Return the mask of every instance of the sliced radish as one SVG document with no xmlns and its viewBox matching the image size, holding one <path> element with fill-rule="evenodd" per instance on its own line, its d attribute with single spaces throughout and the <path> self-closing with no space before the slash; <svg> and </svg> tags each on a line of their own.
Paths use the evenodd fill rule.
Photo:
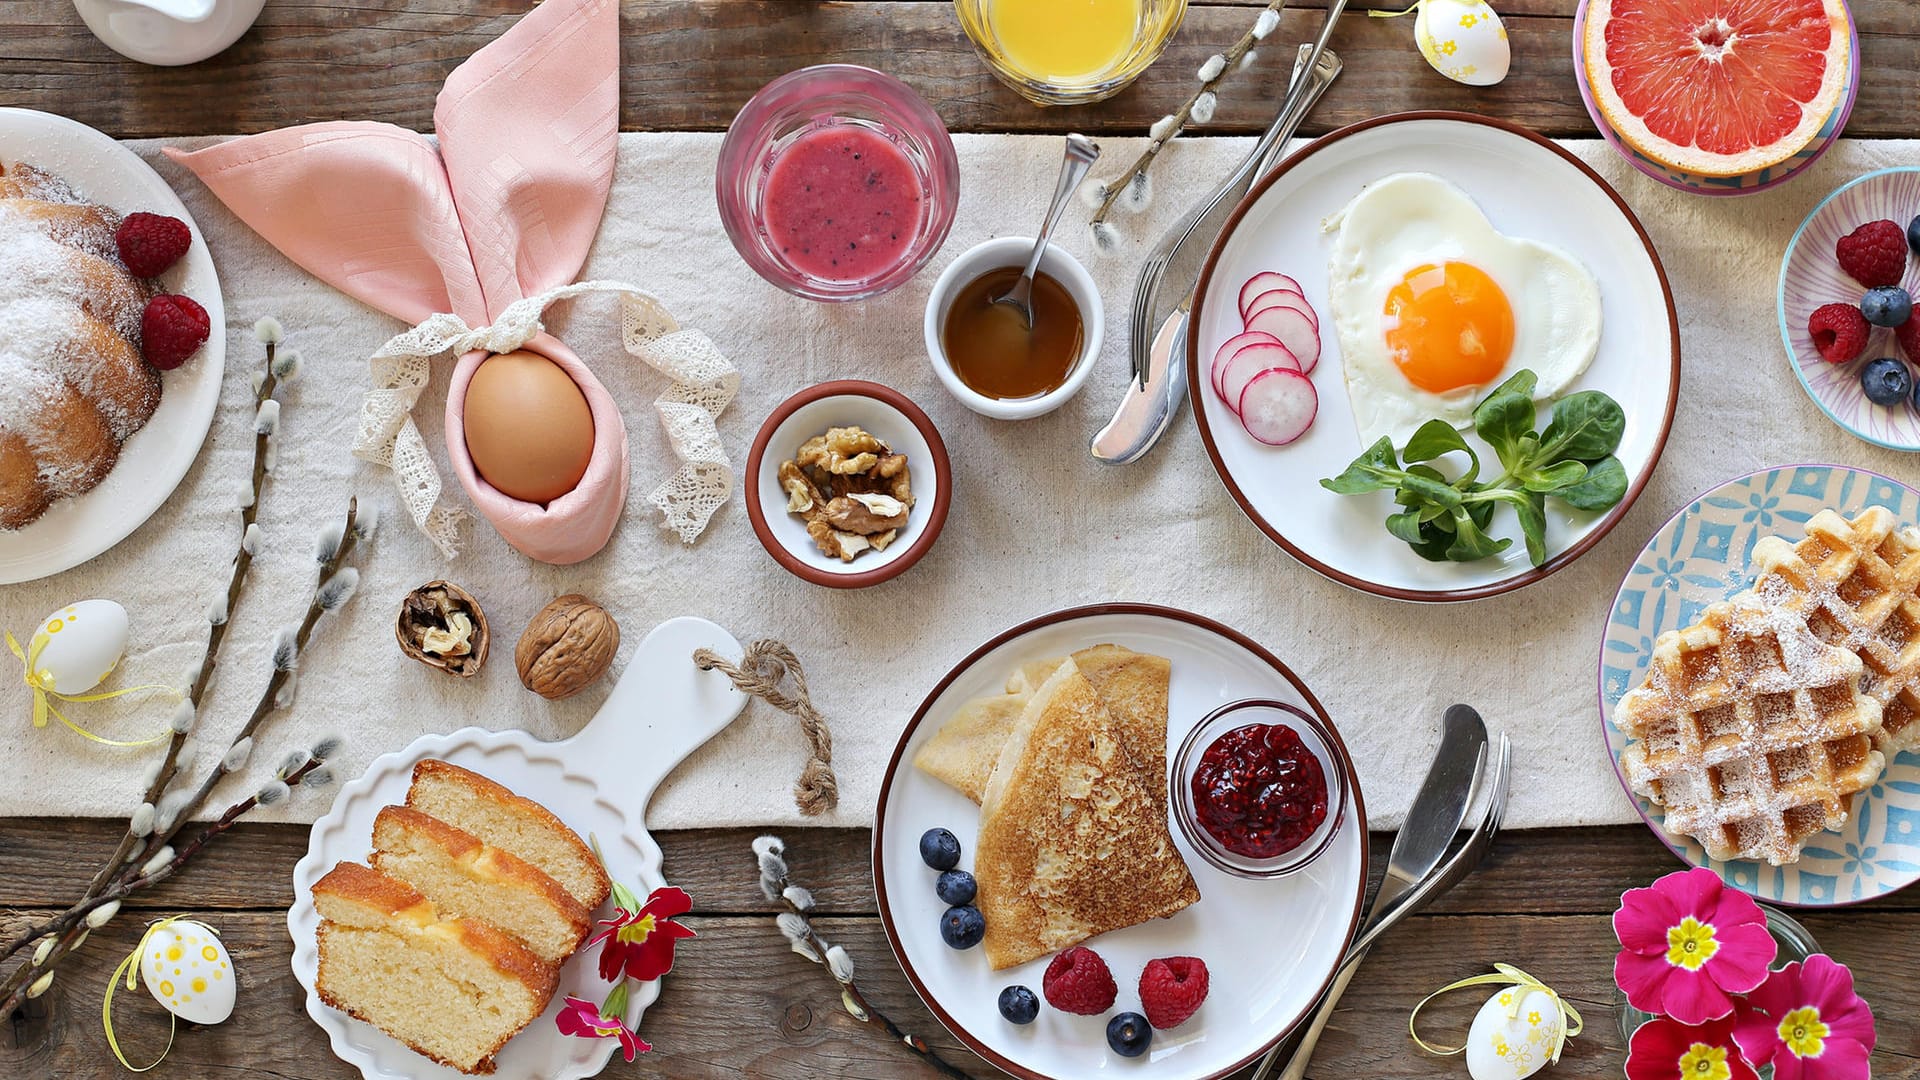
<svg viewBox="0 0 1920 1080">
<path fill-rule="evenodd" d="M 1317 393 L 1312 382 L 1302 373 L 1284 369 L 1270 369 L 1257 375 L 1243 388 L 1239 411 L 1244 428 L 1253 438 L 1267 445 L 1284 445 L 1297 439 L 1309 429 L 1317 412 Z"/>
<path fill-rule="evenodd" d="M 1304 295 L 1296 280 L 1288 276 L 1274 272 L 1262 272 L 1251 277 L 1243 286 L 1238 297 L 1238 307 L 1244 318 L 1252 300 L 1264 292 L 1278 290 L 1290 291 Z"/>
<path fill-rule="evenodd" d="M 1210 369 L 1210 378 L 1217 393 L 1220 387 L 1220 376 L 1230 360 L 1240 349 L 1253 344 L 1263 344 L 1280 345 L 1279 339 L 1265 333 L 1242 333 L 1227 340 L 1217 351 Z"/>
<path fill-rule="evenodd" d="M 1272 307 L 1289 307 L 1306 315 L 1317 332 L 1318 328 L 1317 314 L 1301 294 L 1283 290 L 1270 290 L 1255 298 L 1244 314 L 1244 318 L 1249 320 L 1262 311 Z"/>
<path fill-rule="evenodd" d="M 1299 361 L 1292 352 L 1281 345 L 1254 344 L 1243 348 L 1231 359 L 1221 375 L 1219 391 L 1223 401 L 1236 413 L 1245 387 L 1263 372 L 1278 369 L 1299 372 Z"/>
<path fill-rule="evenodd" d="M 1298 358 L 1300 371 L 1304 374 L 1311 372 L 1317 363 L 1321 349 L 1316 325 L 1308 316 L 1290 307 L 1271 307 L 1263 310 L 1247 321 L 1246 330 L 1250 332 L 1261 332 L 1273 335 Z"/>
</svg>

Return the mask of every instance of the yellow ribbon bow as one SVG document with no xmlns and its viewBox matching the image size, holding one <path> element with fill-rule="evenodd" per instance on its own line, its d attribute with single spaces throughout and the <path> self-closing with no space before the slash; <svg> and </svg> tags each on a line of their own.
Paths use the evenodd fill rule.
<svg viewBox="0 0 1920 1080">
<path fill-rule="evenodd" d="M 104 745 L 131 747 L 148 745 L 170 737 L 170 731 L 145 739 L 130 741 L 114 740 L 97 735 L 72 722 L 52 704 L 52 699 L 69 702 L 90 702 L 110 699 L 145 690 L 164 691 L 179 700 L 179 692 L 173 687 L 157 684 L 147 684 L 110 691 L 75 695 L 63 694 L 54 689 L 52 673 L 38 668 L 39 655 L 50 640 L 42 634 L 36 634 L 29 649 L 24 650 L 11 632 L 4 633 L 6 645 L 24 665 L 24 681 L 33 694 L 33 723 L 35 727 L 46 727 L 49 715 L 85 738 Z"/>
<path fill-rule="evenodd" d="M 111 976 L 102 1002 L 102 1024 L 109 1047 L 121 1064 L 130 1071 L 141 1074 L 158 1066 L 171 1050 L 177 1030 L 177 1016 L 168 1010 L 170 1021 L 167 1045 L 153 1062 L 143 1067 L 132 1065 L 120 1048 L 113 1027 L 111 1012 L 116 987 L 124 975 L 126 989 L 130 991 L 136 989 L 140 975 L 139 965 L 146 946 L 154 934 L 186 916 L 176 915 L 151 923 L 136 945 Z"/>
<path fill-rule="evenodd" d="M 1422 1039 L 1415 1029 L 1416 1020 L 1422 1009 L 1433 1000 L 1455 990 L 1487 985 L 1513 985 L 1527 992 L 1538 991 L 1547 995 L 1559 1010 L 1562 1020 L 1549 1061 L 1558 1063 L 1566 1041 L 1582 1032 L 1584 1023 L 1578 1012 L 1552 989 L 1521 969 L 1507 964 L 1495 963 L 1497 974 L 1485 974 L 1459 980 L 1432 993 L 1415 1006 L 1408 1020 L 1409 1035 L 1423 1051 L 1442 1056 L 1449 1056 L 1463 1052 L 1466 1045 L 1454 1047 L 1435 1046 Z M 1512 995 L 1512 1001 L 1507 1007 L 1509 1017 L 1517 1019 L 1527 993 Z"/>
</svg>

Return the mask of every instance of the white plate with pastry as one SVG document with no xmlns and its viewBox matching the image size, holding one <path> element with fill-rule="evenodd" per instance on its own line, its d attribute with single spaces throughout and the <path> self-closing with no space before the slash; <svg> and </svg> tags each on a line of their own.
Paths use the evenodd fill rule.
<svg viewBox="0 0 1920 1080">
<path fill-rule="evenodd" d="M 1624 516 L 1652 473 L 1672 423 L 1679 385 L 1680 340 L 1670 288 L 1653 244 L 1632 211 L 1594 170 L 1554 142 L 1510 124 L 1463 113 L 1389 115 L 1353 125 L 1299 150 L 1253 188 L 1221 232 L 1198 282 L 1186 354 L 1194 411 L 1205 448 L 1230 496 L 1270 539 L 1318 573 L 1373 595 L 1418 602 L 1466 601 L 1507 592 L 1543 579 L 1586 553 Z M 1536 373 L 1537 424 L 1544 429 L 1556 401 L 1585 390 L 1613 397 L 1625 416 L 1614 451 L 1625 481 L 1611 506 L 1580 509 L 1555 496 L 1544 500 L 1541 562 L 1534 565 L 1514 505 L 1481 503 L 1493 512 L 1473 530 L 1510 545 L 1470 561 L 1430 561 L 1385 526 L 1400 509 L 1390 489 L 1340 495 L 1321 486 L 1386 437 L 1400 455 L 1422 424 L 1439 419 L 1462 431 L 1481 464 L 1481 482 L 1501 477 L 1504 463 L 1473 429 L 1474 406 L 1523 369 Z M 1460 530 L 1422 518 L 1418 533 L 1438 556 Z M 1432 459 L 1448 479 L 1467 471 L 1465 455 L 1455 450 Z"/>
<path fill-rule="evenodd" d="M 1110 604 L 1059 611 L 1005 631 L 970 654 L 936 685 L 909 722 L 887 768 L 876 814 L 873 856 L 879 910 L 891 947 L 921 998 L 954 1035 L 992 1064 L 1020 1078 L 1081 1078 L 1117 1068 L 1148 1068 L 1157 1080 L 1207 1080 L 1228 1076 L 1257 1058 L 1304 1019 L 1328 982 L 1358 922 L 1367 876 L 1366 820 L 1359 789 L 1342 749 L 1330 812 L 1331 837 L 1317 858 L 1284 877 L 1252 879 L 1220 870 L 1197 852 L 1169 799 L 1168 764 L 1194 727 L 1226 703 L 1267 698 L 1333 727 L 1311 692 L 1278 659 L 1243 635 L 1198 615 L 1152 605 Z M 1155 1011 L 1141 996 L 1141 976 L 1152 960 L 1194 956 L 1207 966 L 1209 990 L 1197 1013 L 1154 1034 L 1136 1065 L 1109 1047 L 1107 1025 L 1123 1012 Z M 938 874 L 919 851 L 924 831 L 949 829 L 959 846 L 958 868 L 975 876 L 985 935 L 969 948 L 949 947 L 943 927 L 950 906 L 934 891 Z M 1109 1006 L 1077 1015 L 1048 1000 L 1044 976 L 1053 957 L 1078 943 L 1104 959 L 1118 990 Z M 1037 1020 L 1017 1025 L 1000 1013 L 999 994 L 1011 985 L 1028 987 L 1039 1002 Z M 1021 866 L 1093 866 L 1098 851 L 1132 853 L 1098 872 L 1030 873 Z M 1045 899 L 1023 883 L 1050 877 L 1062 886 Z M 1048 836 L 1055 822 L 1078 821 Z"/>
<path fill-rule="evenodd" d="M 445 900 L 434 906 L 441 925 L 425 935 L 402 929 L 402 938 L 461 943 L 447 963 L 474 964 L 481 984 L 511 1009 L 539 1007 L 540 1013 L 522 1026 L 511 1016 L 496 1030 L 480 1030 L 469 1002 L 448 999 L 446 1024 L 431 1019 L 402 1035 L 441 1059 L 433 1060 L 375 1026 L 323 1003 L 320 984 L 322 911 L 333 922 L 382 933 L 389 910 L 411 910 L 417 920 L 419 893 L 435 892 L 431 817 L 453 825 L 442 834 L 470 833 L 492 849 L 481 855 L 496 870 L 505 862 L 521 878 L 539 878 L 500 849 L 547 874 L 567 895 L 605 896 L 594 870 L 565 832 L 598 844 L 608 874 L 641 896 L 662 885 L 661 852 L 643 824 L 646 804 L 661 780 L 688 754 L 732 722 L 747 700 L 721 673 L 699 671 L 691 657 L 701 647 L 737 659 L 742 649 L 725 630 L 705 620 L 685 617 L 662 623 L 642 641 L 605 703 L 585 728 L 568 740 L 545 744 L 520 731 L 492 732 L 474 728 L 420 738 L 403 750 L 377 758 L 362 777 L 344 786 L 330 811 L 313 825 L 308 852 L 294 868 L 295 899 L 288 913 L 295 976 L 307 992 L 307 1013 L 328 1033 L 334 1053 L 370 1080 L 457 1080 L 463 1073 L 440 1061 L 491 1065 L 498 1080 L 577 1080 L 600 1072 L 618 1045 L 614 1040 L 563 1036 L 553 1021 L 569 994 L 601 1002 L 612 987 L 598 976 L 595 955 L 580 949 L 558 968 L 528 961 L 551 949 L 550 939 L 527 932 L 537 920 L 517 915 L 508 928 L 523 941 L 503 941 L 492 927 L 461 925 Z M 410 986 L 398 965 L 390 986 L 401 988 L 382 999 L 351 1003 L 345 998 L 378 992 L 364 969 L 398 959 L 376 949 L 368 934 L 330 931 L 329 964 L 342 964 L 327 994 L 366 1013 L 395 1008 Z M 528 909 L 550 924 L 578 920 L 580 912 L 548 887 L 552 904 L 533 898 Z M 631 984 L 626 1023 L 635 1029 L 661 989 L 657 981 Z M 419 838 L 404 856 L 389 855 L 403 830 Z M 383 846 L 377 870 L 363 868 L 378 833 Z M 600 904 L 587 918 L 609 918 L 610 908 Z"/>
<path fill-rule="evenodd" d="M 106 551 L 138 528 L 164 503 L 197 458 L 218 404 L 224 367 L 225 317 L 219 282 L 202 233 L 168 184 L 133 152 L 98 131 L 54 114 L 0 107 L 0 165 L 10 169 L 23 162 L 58 178 L 88 203 L 118 215 L 141 211 L 174 217 L 187 224 L 193 239 L 183 259 L 143 286 L 190 297 L 206 310 L 210 325 L 207 341 L 180 367 L 157 373 L 140 359 L 136 343 L 143 297 L 90 289 L 89 310 L 112 309 L 114 314 L 84 325 L 113 342 L 112 356 L 131 347 L 129 370 L 159 396 L 132 413 L 105 406 L 78 410 L 100 428 L 89 449 L 35 450 L 29 466 L 22 441 L 8 446 L 7 431 L 26 425 L 30 409 L 38 416 L 46 406 L 29 395 L 0 393 L 0 521 L 30 519 L 17 527 L 0 529 L 0 584 L 31 580 L 66 570 Z M 0 288 L 0 319 L 54 303 L 77 312 L 68 286 L 82 271 L 32 280 L 15 279 Z M 63 238 L 84 235 L 83 252 L 64 241 L 47 250 L 90 270 L 125 274 L 112 249 L 111 216 L 96 216 L 80 234 L 60 229 Z M 28 229 L 4 245 L 22 253 L 29 242 L 44 245 L 51 232 L 25 224 L 28 201 L 40 212 L 48 200 L 0 197 L 0 238 L 11 229 Z M 16 391 L 24 382 L 23 373 L 9 370 L 33 361 L 0 350 L 0 373 Z M 78 396 L 95 406 L 106 398 L 98 389 Z M 52 321 L 36 315 L 29 320 L 42 328 Z M 94 214 L 94 208 L 68 204 L 71 210 Z M 134 339 L 115 329 L 130 323 Z M 21 469 L 9 480 L 9 463 Z"/>
</svg>

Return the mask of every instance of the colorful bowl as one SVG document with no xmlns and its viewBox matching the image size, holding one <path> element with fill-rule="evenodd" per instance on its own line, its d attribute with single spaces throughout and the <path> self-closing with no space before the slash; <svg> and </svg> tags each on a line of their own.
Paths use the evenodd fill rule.
<svg viewBox="0 0 1920 1080">
<path fill-rule="evenodd" d="M 1731 480 L 1683 506 L 1650 540 L 1625 577 L 1611 607 L 1599 654 L 1601 731 L 1621 785 L 1654 834 L 1687 864 L 1714 869 L 1729 885 L 1767 901 L 1791 906 L 1830 907 L 1876 899 L 1920 880 L 1920 753 L 1902 752 L 1889 761 L 1879 781 L 1856 798 L 1843 829 L 1814 836 L 1795 865 L 1775 867 L 1760 861 L 1711 861 L 1694 838 L 1666 831 L 1662 808 L 1633 793 L 1620 769 L 1619 756 L 1627 741 L 1612 719 L 1619 700 L 1643 679 L 1658 636 L 1693 624 L 1707 606 L 1751 587 L 1750 555 L 1759 538 L 1770 534 L 1800 541 L 1805 521 L 1827 507 L 1849 517 L 1870 505 L 1885 506 L 1902 524 L 1920 523 L 1920 492 L 1885 476 L 1840 465 L 1809 464 L 1777 467 Z"/>
<path fill-rule="evenodd" d="M 1920 451 L 1920 410 L 1910 401 L 1890 406 L 1877 405 L 1866 398 L 1859 382 L 1860 366 L 1875 358 L 1903 356 L 1891 329 L 1873 328 L 1863 356 L 1846 364 L 1827 364 L 1815 350 L 1807 326 L 1812 312 L 1826 303 L 1856 303 L 1866 290 L 1839 267 L 1834 254 L 1836 241 L 1865 222 L 1889 218 L 1904 226 L 1920 213 L 1920 167 L 1904 166 L 1868 173 L 1840 187 L 1814 208 L 1790 241 L 1780 271 L 1777 306 L 1780 329 L 1791 366 L 1810 397 L 1836 424 L 1864 441 L 1895 450 Z M 1902 284 L 1911 292 L 1920 290 L 1920 260 L 1910 259 Z"/>
<path fill-rule="evenodd" d="M 1646 157 L 1622 140 L 1604 117 L 1594 97 L 1585 69 L 1583 47 L 1588 0 L 1581 0 L 1576 10 L 1572 36 L 1573 66 L 1581 98 L 1600 135 L 1638 171 L 1670 187 L 1690 193 L 1713 196 L 1746 195 L 1773 188 L 1802 173 L 1829 150 L 1846 125 L 1860 88 L 1859 39 L 1857 24 L 1849 14 L 1850 41 L 1848 87 L 1835 110 L 1811 142 L 1785 163 L 1735 177 L 1704 177 L 1680 171 Z"/>
</svg>

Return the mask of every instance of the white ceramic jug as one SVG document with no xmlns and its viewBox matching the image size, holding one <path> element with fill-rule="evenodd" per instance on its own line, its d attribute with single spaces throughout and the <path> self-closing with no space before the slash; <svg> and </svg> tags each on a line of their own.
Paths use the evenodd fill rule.
<svg viewBox="0 0 1920 1080">
<path fill-rule="evenodd" d="M 265 0 L 74 0 L 76 9 L 95 36 L 118 53 L 144 63 L 168 66 L 190 64 L 210 57 L 229 47 L 251 26 L 259 14 Z"/>
</svg>

